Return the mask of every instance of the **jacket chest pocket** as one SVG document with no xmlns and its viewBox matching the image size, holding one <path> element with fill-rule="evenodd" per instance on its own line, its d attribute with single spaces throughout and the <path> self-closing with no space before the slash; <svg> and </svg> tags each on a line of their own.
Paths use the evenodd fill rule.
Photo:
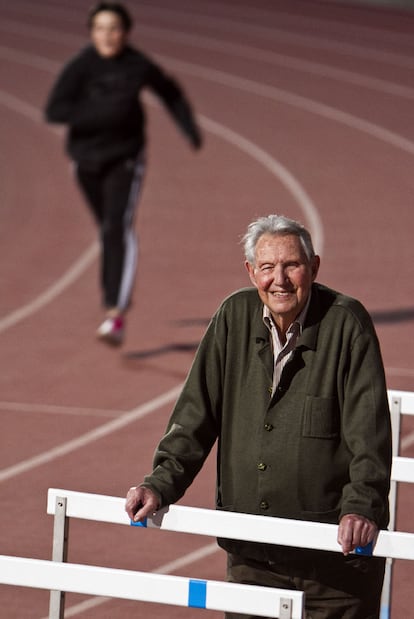
<svg viewBox="0 0 414 619">
<path fill-rule="evenodd" d="M 306 437 L 332 439 L 339 436 L 340 430 L 339 412 L 336 399 L 308 395 L 305 400 L 303 422 L 302 436 Z"/>
</svg>

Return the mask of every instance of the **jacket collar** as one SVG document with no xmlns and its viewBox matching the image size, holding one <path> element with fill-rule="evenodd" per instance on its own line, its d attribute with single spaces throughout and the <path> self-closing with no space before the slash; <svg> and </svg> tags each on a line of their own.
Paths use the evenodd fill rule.
<svg viewBox="0 0 414 619">
<path fill-rule="evenodd" d="M 318 284 L 312 284 L 312 294 L 303 330 L 297 341 L 297 347 L 303 346 L 304 347 L 316 351 L 319 328 L 322 314 L 320 291 Z"/>
</svg>

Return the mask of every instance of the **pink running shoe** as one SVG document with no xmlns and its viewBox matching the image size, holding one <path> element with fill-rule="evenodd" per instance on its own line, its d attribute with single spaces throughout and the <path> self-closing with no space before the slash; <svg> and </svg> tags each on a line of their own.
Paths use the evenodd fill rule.
<svg viewBox="0 0 414 619">
<path fill-rule="evenodd" d="M 123 317 L 117 317 L 113 318 L 108 318 L 101 324 L 96 333 L 97 337 L 108 344 L 114 346 L 120 346 L 123 342 L 125 330 L 125 322 Z"/>
</svg>

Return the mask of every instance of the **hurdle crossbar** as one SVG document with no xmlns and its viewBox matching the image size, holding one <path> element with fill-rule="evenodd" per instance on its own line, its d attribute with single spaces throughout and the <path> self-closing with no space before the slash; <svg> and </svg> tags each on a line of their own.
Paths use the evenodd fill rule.
<svg viewBox="0 0 414 619">
<path fill-rule="evenodd" d="M 0 581 L 4 584 L 84 594 L 213 610 L 249 614 L 280 619 L 303 619 L 303 592 L 216 581 L 209 581 L 190 578 L 84 565 L 0 555 Z"/>
<path fill-rule="evenodd" d="M 400 457 L 393 457 L 391 479 L 394 481 L 401 482 L 414 483 L 414 458 Z"/>
<path fill-rule="evenodd" d="M 162 530 L 265 543 L 341 552 L 341 548 L 337 542 L 337 525 L 237 513 L 173 505 L 156 512 L 143 523 L 143 527 L 163 529 Z M 124 509 L 125 499 L 116 497 L 69 491 L 58 489 L 49 489 L 48 495 L 47 512 L 54 515 L 60 499 L 66 499 L 66 516 L 103 522 L 128 525 L 132 524 Z M 414 559 L 414 533 L 380 531 L 372 555 L 399 559 Z"/>
<path fill-rule="evenodd" d="M 400 405 L 400 414 L 407 415 L 414 415 L 414 392 L 403 391 L 399 390 L 395 390 L 389 389 L 387 392 L 390 407 L 392 407 L 393 401 L 399 401 Z"/>
</svg>

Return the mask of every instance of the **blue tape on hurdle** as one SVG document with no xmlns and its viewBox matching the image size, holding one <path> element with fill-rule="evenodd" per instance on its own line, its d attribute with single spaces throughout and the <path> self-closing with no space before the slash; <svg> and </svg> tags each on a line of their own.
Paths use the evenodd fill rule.
<svg viewBox="0 0 414 619">
<path fill-rule="evenodd" d="M 146 518 L 141 521 L 137 522 L 130 520 L 130 525 L 133 526 L 138 527 L 142 527 L 147 528 L 147 518 Z"/>
<path fill-rule="evenodd" d="M 198 608 L 206 608 L 207 581 L 199 580 L 190 580 L 189 583 L 188 606 Z"/>
<path fill-rule="evenodd" d="M 355 554 L 357 554 L 367 556 L 372 556 L 373 552 L 373 542 L 371 542 L 365 546 L 359 546 L 355 548 Z"/>
</svg>

